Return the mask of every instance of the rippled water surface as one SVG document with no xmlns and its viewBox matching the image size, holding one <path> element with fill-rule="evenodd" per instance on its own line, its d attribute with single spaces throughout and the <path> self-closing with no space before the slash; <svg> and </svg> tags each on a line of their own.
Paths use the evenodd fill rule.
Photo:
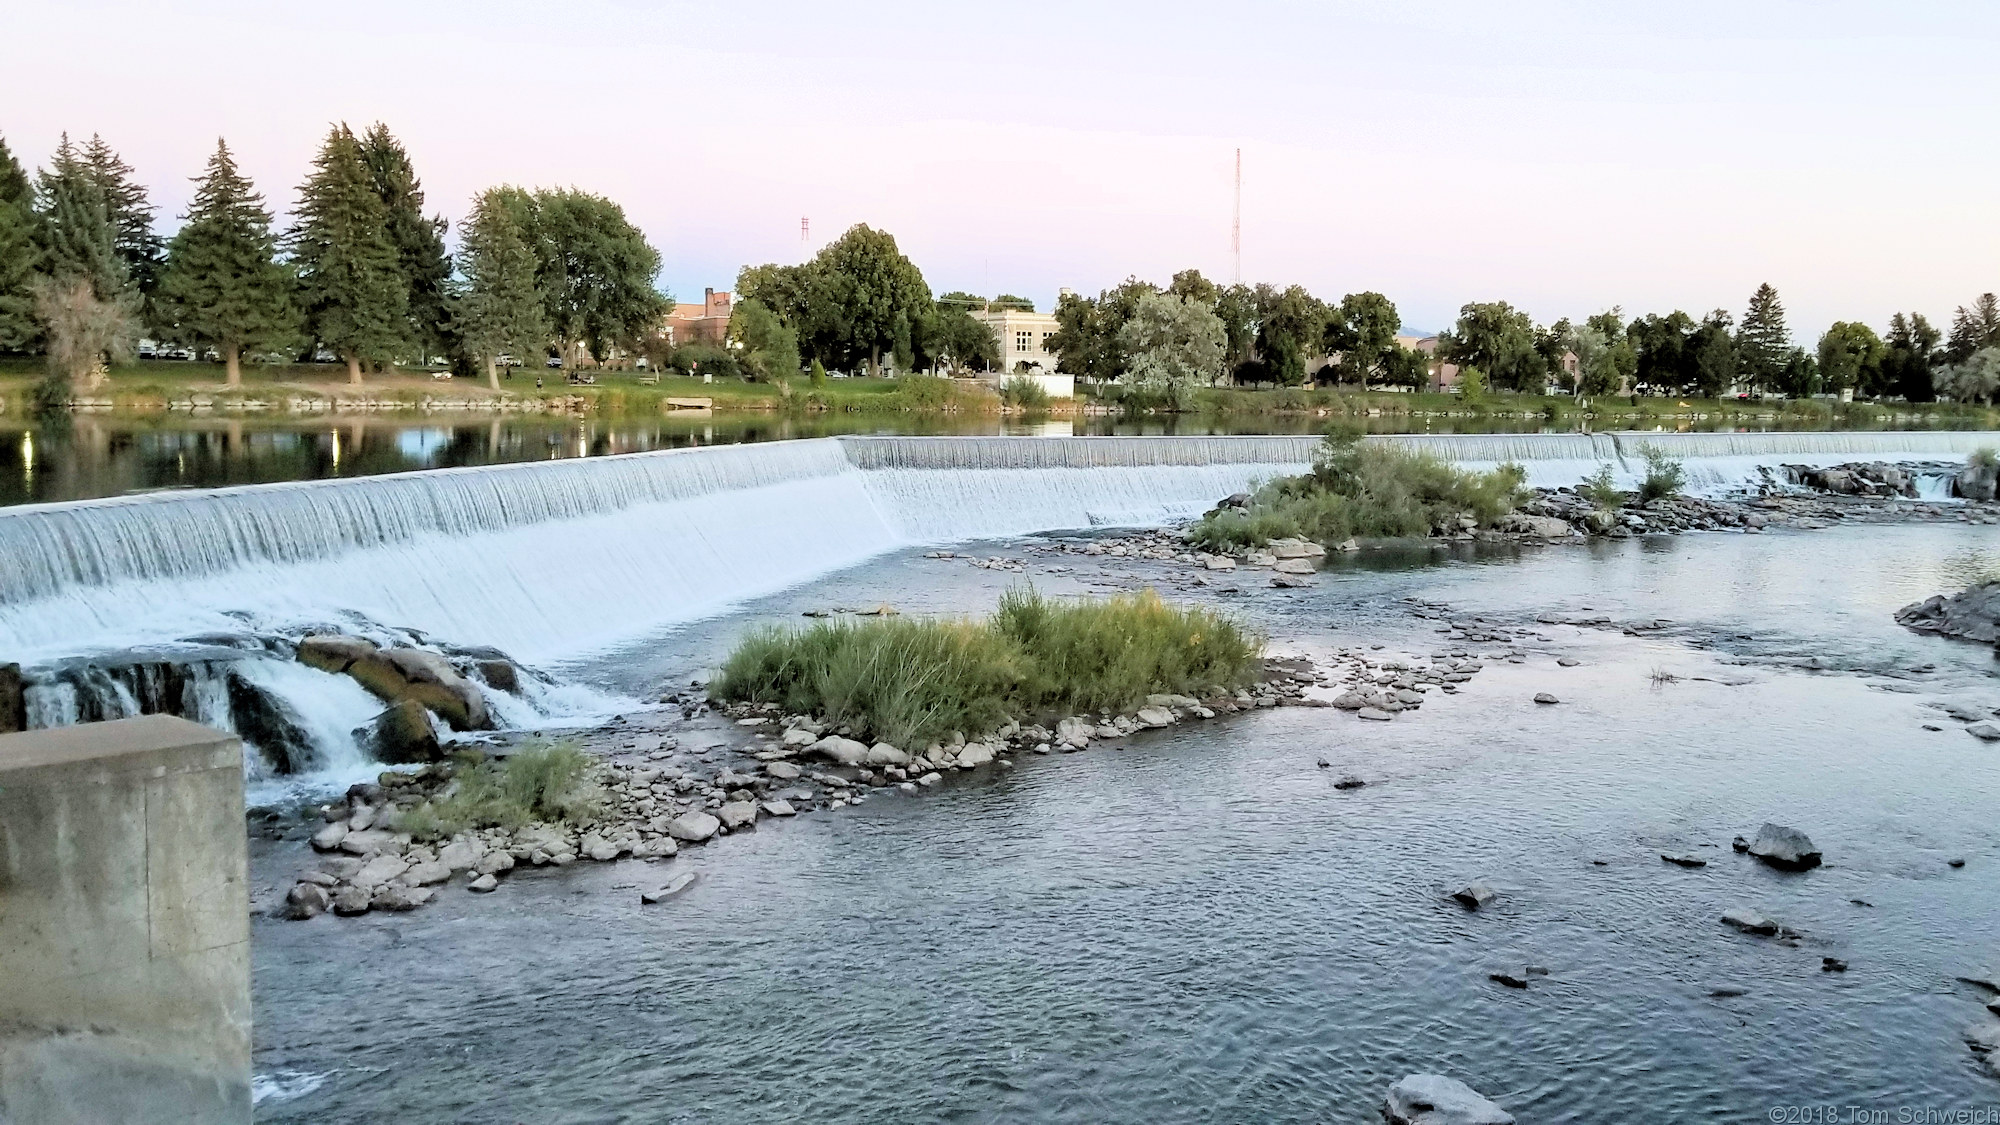
<svg viewBox="0 0 2000 1125">
<path fill-rule="evenodd" d="M 516 872 L 495 896 L 450 891 L 415 915 L 254 923 L 257 1060 L 269 1121 L 1059 1121 L 1064 1122 L 1375 1121 L 1386 1084 L 1413 1070 L 1459 1076 L 1528 1122 L 1764 1121 L 1774 1105 L 1973 1108 L 2000 1103 L 2000 1087 L 1959 1038 L 1984 1002 L 1954 975 L 2000 961 L 2000 756 L 1929 706 L 1945 700 L 2000 706 L 1990 650 L 1907 634 L 1888 620 L 1892 607 L 2000 570 L 1993 528 L 1907 527 L 1633 542 L 1468 556 L 1363 557 L 1304 591 L 1199 591 L 1237 605 L 1289 652 L 1381 643 L 1385 653 L 1433 651 L 1438 622 L 1414 613 L 1411 596 L 1539 631 L 1524 664 L 1495 663 L 1462 692 L 1384 725 L 1325 709 L 1282 708 L 952 780 L 935 792 L 775 823 L 670 861 L 704 878 L 673 904 L 642 909 L 635 890 L 664 872 L 630 863 Z M 701 669 L 749 622 L 884 597 L 912 610 L 985 608 L 1009 576 L 906 554 L 662 638 L 584 672 L 617 689 Z M 1827 866 L 1799 876 L 1765 870 L 1727 846 L 1768 819 L 1804 828 L 1826 852 Z M 1796 945 L 1737 935 L 1716 918 L 1740 904 L 1804 932 Z M 1165 569 L 1039 577 L 1047 590 L 1185 573 Z M 1468 915 L 1444 896 L 1474 878 L 1500 891 L 1494 907 Z M 1523 993 L 1486 978 L 1528 963 L 1551 970 Z M 1538 615 L 1609 615 L 1612 628 L 1535 623 Z M 1661 851 L 1700 851 L 1711 865 L 1693 871 L 1662 863 Z M 1823 955 L 1849 961 L 1846 974 L 1821 972 Z M 1368 787 L 1335 791 L 1346 772 Z"/>
</svg>

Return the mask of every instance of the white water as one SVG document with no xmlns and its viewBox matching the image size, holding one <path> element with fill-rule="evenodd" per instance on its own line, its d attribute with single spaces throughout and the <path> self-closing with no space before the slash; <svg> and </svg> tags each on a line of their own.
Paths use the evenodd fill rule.
<svg viewBox="0 0 2000 1125">
<path fill-rule="evenodd" d="M 284 633 L 373 622 L 460 644 L 494 645 L 530 666 L 551 667 L 911 545 L 1115 525 L 1147 525 L 1198 514 L 1220 498 L 1309 463 L 1315 439 L 1280 437 L 1202 438 L 846 438 L 760 444 L 0 509 L 0 656 L 30 665 L 210 634 Z M 1742 488 L 1765 466 L 1857 460 L 1947 461 L 2000 441 L 2000 435 L 1948 433 L 1420 435 L 1375 439 L 1427 450 L 1467 465 L 1522 464 L 1536 486 L 1572 485 L 1605 463 L 1629 487 L 1652 446 L 1683 459 L 1696 491 Z M 326 768 L 362 767 L 347 735 L 377 708 L 351 681 L 275 660 L 249 660 L 259 685 L 287 700 L 327 753 Z M 498 719 L 511 727 L 583 719 L 631 704 L 581 689 L 534 684 L 523 699 L 495 699 Z M 37 724 L 75 719 L 54 689 L 35 701 Z"/>
</svg>

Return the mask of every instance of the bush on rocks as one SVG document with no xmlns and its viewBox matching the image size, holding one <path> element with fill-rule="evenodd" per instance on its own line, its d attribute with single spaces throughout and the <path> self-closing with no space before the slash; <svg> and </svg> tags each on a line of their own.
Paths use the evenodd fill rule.
<svg viewBox="0 0 2000 1125">
<path fill-rule="evenodd" d="M 891 618 L 818 623 L 805 629 L 769 628 L 742 640 L 710 690 L 717 698 L 734 702 L 774 703 L 789 712 L 814 715 L 859 737 L 907 747 L 948 738 L 953 731 L 988 730 L 1013 717 L 1039 712 L 1128 709 L 1159 693 L 1191 695 L 1235 690 L 1255 680 L 1262 641 L 1228 617 L 1208 609 L 1167 605 L 1152 591 L 1102 600 L 1050 600 L 1029 589 L 1006 594 L 994 616 L 983 621 Z"/>
<path fill-rule="evenodd" d="M 593 818 L 605 804 L 605 792 L 594 768 L 595 760 L 572 743 L 527 745 L 503 760 L 469 762 L 457 771 L 455 782 L 439 796 L 397 815 L 399 829 L 420 840 L 447 838 L 469 829 L 492 827 L 517 828 L 537 820 L 553 823 L 573 823 Z"/>
</svg>

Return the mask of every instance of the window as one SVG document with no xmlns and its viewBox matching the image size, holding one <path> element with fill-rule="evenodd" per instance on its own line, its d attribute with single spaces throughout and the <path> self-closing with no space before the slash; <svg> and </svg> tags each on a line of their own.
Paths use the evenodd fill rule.
<svg viewBox="0 0 2000 1125">
<path fill-rule="evenodd" d="M 1026 352 L 1030 350 L 1032 339 L 1032 333 L 1027 331 L 1018 331 L 1016 334 L 1017 351 Z"/>
<path fill-rule="evenodd" d="M 1041 350 L 1045 353 L 1049 351 L 1048 345 L 1048 341 L 1054 333 L 1045 331 L 1041 335 Z"/>
</svg>

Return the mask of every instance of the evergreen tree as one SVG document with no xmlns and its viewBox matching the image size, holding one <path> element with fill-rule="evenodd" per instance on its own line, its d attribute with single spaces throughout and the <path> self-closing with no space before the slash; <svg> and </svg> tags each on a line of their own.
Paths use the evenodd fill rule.
<svg viewBox="0 0 2000 1125">
<path fill-rule="evenodd" d="M 1778 385 L 1784 375 L 1791 356 L 1791 346 L 1782 305 L 1774 288 L 1767 283 L 1760 285 L 1751 298 L 1735 340 L 1741 372 L 1752 391 Z"/>
<path fill-rule="evenodd" d="M 409 345 L 408 305 L 409 289 L 396 246 L 388 230 L 388 211 L 378 194 L 359 141 L 345 124 L 333 127 L 314 163 L 315 171 L 301 187 L 298 220 L 289 237 L 302 303 L 313 338 L 346 361 L 352 385 L 363 382 L 362 362 L 388 363 Z"/>
<path fill-rule="evenodd" d="M 36 198 L 44 273 L 57 278 L 81 277 L 89 281 L 96 299 L 110 301 L 125 294 L 130 278 L 116 252 L 117 233 L 96 178 L 65 134 L 49 166 L 37 173 Z"/>
<path fill-rule="evenodd" d="M 1988 348 L 2000 347 L 2000 298 L 1990 292 L 1980 296 L 1970 307 L 1960 306 L 1956 311 L 1950 336 L 1946 346 L 1946 360 L 1953 364 L 1963 364 L 1975 354 Z"/>
<path fill-rule="evenodd" d="M 444 242 L 448 224 L 442 216 L 423 216 L 424 193 L 407 151 L 379 121 L 361 139 L 361 149 L 376 191 L 387 211 L 387 231 L 396 248 L 407 291 L 406 301 L 410 340 L 421 350 L 420 361 L 456 350 L 449 305 L 452 263 Z"/>
<path fill-rule="evenodd" d="M 240 174 L 225 142 L 219 141 L 182 227 L 170 244 L 155 300 L 157 318 L 170 338 L 215 348 L 223 358 L 228 386 L 241 385 L 240 357 L 245 349 L 277 347 L 293 339 L 296 321 L 290 296 L 290 275 L 276 260 L 277 242 L 272 230 L 272 218 L 250 181 Z"/>
<path fill-rule="evenodd" d="M 550 336 L 550 327 L 536 278 L 539 261 L 516 215 L 524 203 L 517 191 L 495 188 L 480 194 L 461 227 L 460 267 L 469 285 L 456 310 L 456 328 L 467 354 L 484 365 L 490 388 L 498 389 L 497 356 L 509 353 L 522 362 L 540 362 Z"/>
<path fill-rule="evenodd" d="M 36 319 L 43 329 L 43 345 L 49 361 L 48 378 L 36 395 L 45 409 L 66 405 L 76 382 L 82 380 L 86 389 L 96 389 L 107 380 L 106 358 L 123 355 L 135 329 L 142 301 L 116 251 L 117 233 L 97 175 L 64 135 L 50 167 L 38 172 L 36 191 L 42 269 L 30 282 Z"/>
<path fill-rule="evenodd" d="M 99 135 L 94 134 L 81 151 L 82 164 L 105 204 L 107 217 L 113 229 L 112 248 L 131 284 L 149 305 L 156 291 L 163 254 L 163 243 L 153 230 L 154 209 L 143 186 L 134 179 L 134 169 L 122 160 Z"/>
<path fill-rule="evenodd" d="M 33 193 L 26 173 L 6 145 L 4 138 L 0 138 L 0 352 L 31 350 L 40 334 L 33 314 L 34 300 L 30 285 L 42 257 L 37 243 Z"/>
<path fill-rule="evenodd" d="M 1900 395 L 1908 402 L 1933 402 L 1936 395 L 1933 369 L 1939 366 L 1943 357 L 1938 347 L 1942 334 L 1921 314 L 1896 314 L 1892 316 L 1879 367 L 1882 386 L 1878 393 Z"/>
</svg>

